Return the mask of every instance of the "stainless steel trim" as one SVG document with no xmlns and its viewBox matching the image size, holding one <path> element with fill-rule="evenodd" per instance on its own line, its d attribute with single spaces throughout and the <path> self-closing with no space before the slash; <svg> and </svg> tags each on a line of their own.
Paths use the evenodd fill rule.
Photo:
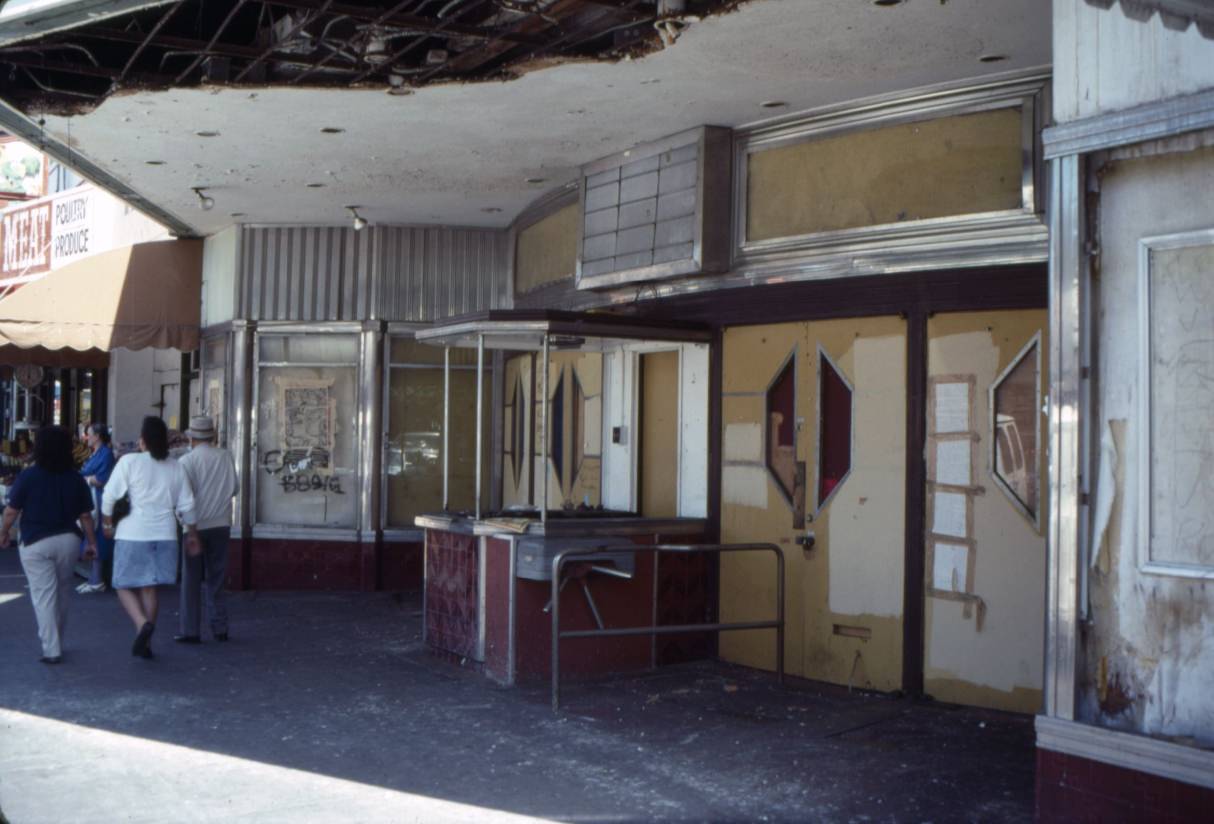
<svg viewBox="0 0 1214 824">
<path fill-rule="evenodd" d="M 537 432 L 541 440 L 541 460 L 540 469 L 543 475 L 542 482 L 542 498 L 538 506 L 541 514 L 541 524 L 546 526 L 548 518 L 549 484 L 548 452 L 550 423 L 549 372 L 549 338 L 545 332 L 542 343 L 542 361 L 541 384 L 543 416 L 543 424 L 542 431 Z"/>
<path fill-rule="evenodd" d="M 1042 137 L 1045 159 L 1051 160 L 1068 155 L 1081 154 L 1178 135 L 1183 133 L 1214 128 L 1214 89 L 1211 89 L 1056 125 L 1044 130 Z"/>
<path fill-rule="evenodd" d="M 450 347 L 444 347 L 444 387 L 442 452 L 443 456 L 443 476 L 442 495 L 443 511 L 449 511 L 449 443 L 450 421 Z"/>
<path fill-rule="evenodd" d="M 281 335 L 294 334 L 352 334 L 361 332 L 365 329 L 362 321 L 329 321 L 314 323 L 303 323 L 292 321 L 272 321 L 258 321 L 258 329 L 260 333 Z"/>
<path fill-rule="evenodd" d="M 192 225 L 142 195 L 122 181 L 60 141 L 46 134 L 44 130 L 7 102 L 0 100 L 0 127 L 68 167 L 84 178 L 166 227 L 173 235 L 183 238 L 192 238 L 202 236 Z"/>
<path fill-rule="evenodd" d="M 477 588 L 477 639 L 475 653 L 475 659 L 479 662 L 485 662 L 485 657 L 487 626 L 487 585 L 486 581 L 487 567 L 487 537 L 477 537 L 475 543 L 477 555 L 477 567 L 478 571 Z"/>
<path fill-rule="evenodd" d="M 483 441 L 483 375 L 484 353 L 484 335 L 480 334 L 478 338 L 476 379 L 475 458 L 476 463 L 474 472 L 475 480 L 474 498 L 475 502 L 475 517 L 480 520 L 482 512 L 481 501 Z"/>
<path fill-rule="evenodd" d="M 1082 158 L 1072 155 L 1051 161 L 1051 247 L 1049 280 L 1050 344 L 1049 456 L 1050 476 L 1049 560 L 1048 564 L 1045 701 L 1047 715 L 1070 720 L 1075 717 L 1078 655 L 1078 566 L 1082 563 L 1080 539 L 1079 461 L 1080 415 L 1083 410 L 1079 409 L 1080 296 L 1087 270 L 1084 252 L 1084 178 Z"/>
<path fill-rule="evenodd" d="M 577 202 L 579 193 L 579 181 L 575 179 L 545 193 L 533 201 L 520 212 L 511 223 L 510 230 L 519 232 L 567 207 Z M 515 248 L 512 242 L 511 249 Z"/>
<path fill-rule="evenodd" d="M 1037 747 L 1193 785 L 1214 789 L 1214 751 L 1107 728 L 1044 716 L 1036 716 L 1035 723 Z"/>
<path fill-rule="evenodd" d="M 358 474 L 359 513 L 357 522 L 360 533 L 374 535 L 380 528 L 379 495 L 382 482 L 381 462 L 382 450 L 378 449 L 382 430 L 380 413 L 386 395 L 384 391 L 383 372 L 379 358 L 383 348 L 383 334 L 375 330 L 364 330 L 361 336 L 360 346 L 361 354 L 358 419 L 360 447 L 360 470 Z"/>
<path fill-rule="evenodd" d="M 423 529 L 423 573 L 422 596 L 422 638 L 423 648 L 427 643 L 427 628 L 428 622 L 427 618 L 428 600 L 427 595 L 429 579 L 428 554 L 428 549 L 429 541 L 427 532 Z"/>
<path fill-rule="evenodd" d="M 1153 354 L 1151 344 L 1151 306 L 1152 300 L 1150 255 L 1153 250 L 1182 248 L 1214 244 L 1214 228 L 1196 231 L 1141 238 L 1138 243 L 1138 332 L 1139 338 L 1138 391 L 1137 404 L 1138 416 L 1137 435 L 1138 463 L 1137 564 L 1140 571 L 1149 574 L 1208 580 L 1214 580 L 1214 565 L 1206 565 L 1151 560 L 1152 525 L 1153 451 L 1151 437 L 1154 410 L 1151 401 L 1151 383 Z"/>
<path fill-rule="evenodd" d="M 253 367 L 254 327 L 244 321 L 234 321 L 229 355 L 231 366 L 231 398 L 226 402 L 229 413 L 229 443 L 232 448 L 240 491 L 236 498 L 234 514 L 234 527 L 241 529 L 241 536 L 251 523 L 253 484 L 252 477 L 255 460 L 252 456 L 252 416 L 254 412 L 251 381 L 254 374 Z"/>
<path fill-rule="evenodd" d="M 737 131 L 734 142 L 733 233 L 735 269 L 756 261 L 777 250 L 812 256 L 820 249 L 849 245 L 857 252 L 881 253 L 893 241 L 917 237 L 922 241 L 934 239 L 936 249 L 952 247 L 972 231 L 995 228 L 1013 228 L 1019 223 L 1040 228 L 1038 242 L 1044 241 L 1044 228 L 1036 217 L 1036 120 L 1040 112 L 1039 101 L 1049 81 L 1049 71 L 1035 70 L 1016 72 L 977 82 L 954 83 L 849 102 L 762 123 Z M 1022 109 L 1022 205 L 1018 210 L 943 218 L 806 235 L 759 242 L 749 241 L 746 235 L 748 195 L 747 158 L 751 153 L 830 135 L 934 118 L 1014 107 Z"/>
<path fill-rule="evenodd" d="M 508 614 L 507 667 L 507 685 L 514 685 L 516 678 L 517 663 L 516 634 L 517 620 L 516 616 L 517 608 L 517 538 L 510 536 L 505 538 L 509 548 L 509 591 Z"/>
<path fill-rule="evenodd" d="M 303 540 L 333 542 L 347 542 L 352 543 L 359 542 L 359 533 L 357 529 L 320 527 L 313 528 L 289 525 L 259 524 L 255 523 L 252 528 L 253 538 L 289 540 Z"/>
</svg>

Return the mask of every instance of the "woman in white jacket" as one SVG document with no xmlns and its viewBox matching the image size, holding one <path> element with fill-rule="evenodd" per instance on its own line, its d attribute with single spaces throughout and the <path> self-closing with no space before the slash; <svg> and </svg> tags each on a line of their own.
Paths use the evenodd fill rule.
<svg viewBox="0 0 1214 824">
<path fill-rule="evenodd" d="M 168 455 L 168 429 L 161 419 L 149 416 L 143 420 L 138 452 L 123 456 L 116 465 L 104 491 L 102 509 L 105 534 L 115 538 L 113 584 L 122 605 L 135 626 L 137 633 L 132 649 L 132 655 L 152 658 L 150 642 L 158 612 L 158 586 L 175 584 L 177 573 L 178 545 L 178 518 L 187 530 L 186 551 L 193 556 L 199 551 L 192 490 L 184 472 L 176 460 Z M 129 497 L 130 513 L 121 519 L 115 528 L 113 521 L 115 504 L 125 496 Z"/>
</svg>

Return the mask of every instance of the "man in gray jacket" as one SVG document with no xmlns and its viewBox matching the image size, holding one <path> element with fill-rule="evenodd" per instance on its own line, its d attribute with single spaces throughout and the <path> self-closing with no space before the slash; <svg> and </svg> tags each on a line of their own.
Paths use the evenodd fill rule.
<svg viewBox="0 0 1214 824">
<path fill-rule="evenodd" d="M 206 607 L 213 636 L 217 641 L 228 641 L 228 618 L 225 601 L 224 588 L 231 523 L 232 501 L 238 490 L 236 471 L 232 457 L 226 450 L 215 445 L 216 433 L 213 419 L 208 416 L 193 416 L 186 432 L 192 450 L 179 461 L 189 481 L 194 494 L 195 512 L 202 550 L 197 556 L 183 555 L 180 619 L 180 634 L 173 639 L 181 643 L 200 643 L 201 595 L 205 591 Z"/>
</svg>

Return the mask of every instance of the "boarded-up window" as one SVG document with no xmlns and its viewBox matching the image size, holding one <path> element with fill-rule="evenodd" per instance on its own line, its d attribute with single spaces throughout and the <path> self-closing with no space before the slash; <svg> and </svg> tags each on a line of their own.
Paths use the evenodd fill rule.
<svg viewBox="0 0 1214 824">
<path fill-rule="evenodd" d="M 523 294 L 545 285 L 572 278 L 576 269 L 577 243 L 578 205 L 574 203 L 518 231 L 515 253 L 515 294 Z"/>
<path fill-rule="evenodd" d="M 747 170 L 747 241 L 757 241 L 936 218 L 1022 208 L 1022 175 L 1024 164 L 1020 107 L 899 125 L 814 139 L 749 154 Z"/>
</svg>

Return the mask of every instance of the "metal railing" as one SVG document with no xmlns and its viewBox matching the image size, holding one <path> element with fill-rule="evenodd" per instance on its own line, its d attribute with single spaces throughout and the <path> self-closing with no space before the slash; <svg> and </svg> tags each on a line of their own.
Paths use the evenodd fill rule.
<svg viewBox="0 0 1214 824">
<path fill-rule="evenodd" d="M 648 635 L 656 639 L 657 635 L 738 630 L 776 629 L 776 665 L 779 682 L 784 683 L 784 606 L 785 582 L 784 555 L 779 547 L 770 543 L 735 544 L 672 545 L 668 544 L 649 545 L 633 544 L 595 548 L 570 549 L 559 552 L 553 561 L 551 612 L 552 619 L 551 680 L 552 706 L 554 711 L 559 711 L 560 693 L 560 640 L 570 638 L 613 637 Z M 775 620 L 700 624 L 656 625 L 658 587 L 657 574 L 657 559 L 662 553 L 688 555 L 708 553 L 741 552 L 761 551 L 774 553 L 776 560 L 777 590 L 777 614 Z M 577 561 L 577 556 L 617 552 L 635 552 L 652 551 L 655 555 L 652 612 L 655 623 L 647 626 L 560 631 L 560 594 L 562 583 L 562 569 L 567 561 Z"/>
</svg>

